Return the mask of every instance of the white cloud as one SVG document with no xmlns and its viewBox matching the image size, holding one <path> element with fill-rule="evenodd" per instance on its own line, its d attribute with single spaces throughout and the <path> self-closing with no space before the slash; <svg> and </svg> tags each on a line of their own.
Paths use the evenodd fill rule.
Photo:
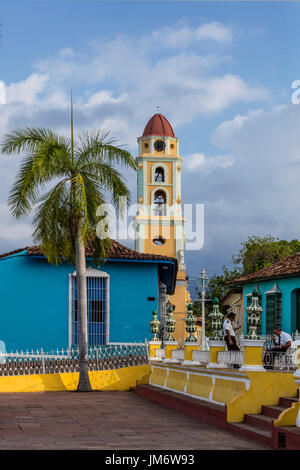
<svg viewBox="0 0 300 470">
<path fill-rule="evenodd" d="M 245 116 L 237 115 L 232 120 L 221 123 L 213 133 L 213 143 L 229 153 L 233 160 L 232 165 L 216 177 L 216 173 L 209 175 L 201 171 L 201 165 L 205 165 L 210 160 L 204 156 L 194 156 L 195 170 L 189 172 L 184 182 L 184 194 L 192 201 L 205 203 L 205 249 L 201 254 L 202 258 L 207 253 L 218 253 L 220 266 L 224 263 L 229 263 L 233 254 L 237 253 L 241 242 L 246 240 L 251 235 L 263 236 L 268 234 L 285 239 L 300 238 L 300 196 L 299 188 L 300 174 L 300 105 L 283 105 L 275 107 L 268 111 L 250 111 Z"/>
<path fill-rule="evenodd" d="M 208 157 L 202 153 L 194 153 L 196 154 L 189 155 L 184 158 L 184 169 L 187 171 L 197 171 L 201 172 L 210 173 L 219 168 L 223 169 L 229 167 L 233 165 L 233 157 L 230 155 L 220 155 Z"/>
<path fill-rule="evenodd" d="M 193 27 L 181 24 L 169 26 L 140 36 L 117 36 L 111 39 L 100 38 L 87 44 L 81 52 L 66 47 L 52 56 L 40 61 L 30 75 L 18 82 L 7 84 L 7 104 L 1 107 L 0 121 L 1 141 L 4 133 L 13 129 L 36 125 L 50 127 L 60 133 L 69 133 L 69 98 L 71 84 L 73 88 L 76 133 L 87 129 L 100 128 L 110 130 L 113 137 L 117 138 L 120 144 L 126 144 L 132 152 L 136 152 L 136 139 L 142 132 L 147 120 L 156 110 L 156 105 L 160 106 L 161 112 L 166 115 L 176 130 L 183 125 L 195 122 L 199 117 L 218 113 L 239 102 L 250 103 L 263 102 L 269 99 L 268 91 L 263 87 L 253 85 L 237 75 L 225 73 L 220 68 L 228 58 L 228 52 L 223 56 L 223 46 L 229 47 L 234 38 L 233 28 L 214 22 Z M 194 154 L 187 161 L 187 170 L 195 169 L 199 173 L 208 174 L 220 169 L 234 166 L 232 154 L 218 155 L 209 157 L 201 154 Z M 12 157 L 11 161 L 3 158 L 2 175 L 6 175 L 0 191 L 0 203 L 6 200 L 20 160 Z M 3 218 L 2 239 L 11 240 L 10 229 L 16 226 L 7 218 Z M 209 53 L 205 52 L 204 45 L 210 41 Z M 135 191 L 135 177 L 132 186 Z"/>
<path fill-rule="evenodd" d="M 17 103 L 21 103 L 27 105 L 33 105 L 38 98 L 39 94 L 45 91 L 46 84 L 49 80 L 49 74 L 41 74 L 33 73 L 24 80 L 16 83 L 13 83 L 7 86 L 7 104 Z"/>
<path fill-rule="evenodd" d="M 230 121 L 225 121 L 220 124 L 213 132 L 211 136 L 214 144 L 219 147 L 226 147 L 230 146 L 233 140 L 234 136 L 239 129 L 241 129 L 247 120 L 256 119 L 264 110 L 251 110 L 248 114 L 243 116 L 238 114 Z"/>
<path fill-rule="evenodd" d="M 147 40 L 159 43 L 161 48 L 177 48 L 182 49 L 198 43 L 202 41 L 213 41 L 221 43 L 228 43 L 232 41 L 233 37 L 233 32 L 231 28 L 225 26 L 218 22 L 213 22 L 205 24 L 195 28 L 187 26 L 174 25 L 176 27 L 167 26 L 159 30 L 154 31 Z"/>
<path fill-rule="evenodd" d="M 17 248 L 24 246 L 30 242 L 31 238 L 32 229 L 29 223 L 20 222 L 16 222 L 12 220 L 10 214 L 8 206 L 5 204 L 0 204 L 0 241 L 5 242 L 9 240 L 17 244 Z"/>
</svg>

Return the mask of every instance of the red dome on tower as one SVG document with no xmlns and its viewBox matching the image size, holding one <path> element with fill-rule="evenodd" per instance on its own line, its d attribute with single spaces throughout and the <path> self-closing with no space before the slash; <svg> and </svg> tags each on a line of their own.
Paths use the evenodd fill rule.
<svg viewBox="0 0 300 470">
<path fill-rule="evenodd" d="M 155 114 L 148 122 L 145 128 L 143 133 L 143 137 L 148 136 L 167 136 L 175 138 L 175 135 L 172 127 L 168 120 L 161 114 Z"/>
</svg>

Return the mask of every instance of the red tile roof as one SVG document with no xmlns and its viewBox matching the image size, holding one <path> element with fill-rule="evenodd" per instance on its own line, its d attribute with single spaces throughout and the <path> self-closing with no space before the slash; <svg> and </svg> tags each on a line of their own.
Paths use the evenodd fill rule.
<svg viewBox="0 0 300 470">
<path fill-rule="evenodd" d="M 299 275 L 300 277 L 300 252 L 297 252 L 269 266 L 248 275 L 242 276 L 233 280 L 228 282 L 228 284 L 235 284 L 248 282 L 269 279 L 274 279 L 284 277 L 291 277 Z"/>
<path fill-rule="evenodd" d="M 161 114 L 155 114 L 148 122 L 145 128 L 143 133 L 143 137 L 148 136 L 167 136 L 175 138 L 175 135 L 172 127 L 168 120 Z"/>
<path fill-rule="evenodd" d="M 111 250 L 107 257 L 110 259 L 123 259 L 144 260 L 157 261 L 155 260 L 170 261 L 175 262 L 177 268 L 177 259 L 175 258 L 160 255 L 140 253 L 123 245 L 117 241 L 113 241 Z M 0 259 L 3 258 L 14 255 L 26 250 L 29 256 L 43 256 L 43 252 L 40 246 L 30 246 L 23 248 L 6 253 L 0 255 Z M 86 246 L 86 257 L 93 257 L 93 250 L 92 246 Z"/>
<path fill-rule="evenodd" d="M 2 254 L 0 254 L 0 259 L 3 258 L 4 258 L 15 255 L 16 254 L 18 254 L 27 249 L 25 248 L 19 248 L 21 249 L 17 249 L 13 251 Z"/>
</svg>

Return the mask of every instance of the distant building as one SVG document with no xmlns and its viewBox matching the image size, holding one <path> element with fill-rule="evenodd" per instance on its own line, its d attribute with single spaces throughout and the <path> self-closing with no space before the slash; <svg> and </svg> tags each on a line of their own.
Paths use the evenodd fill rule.
<svg viewBox="0 0 300 470">
<path fill-rule="evenodd" d="M 241 287 L 243 294 L 243 319 L 244 335 L 247 330 L 246 321 L 246 309 L 251 301 L 251 292 L 256 285 L 259 292 L 259 301 L 264 311 L 261 318 L 261 330 L 262 334 L 271 334 L 276 326 L 289 333 L 300 332 L 300 252 L 298 252 L 254 273 L 234 279 L 230 283 L 234 288 Z"/>
<path fill-rule="evenodd" d="M 39 247 L 33 246 L 0 255 L 0 339 L 5 342 L 7 350 L 29 350 L 43 347 L 45 351 L 70 347 L 78 344 L 77 317 L 77 296 L 75 267 L 66 263 L 57 266 L 49 264 Z M 152 309 L 159 309 L 160 301 L 159 284 L 163 283 L 168 294 L 172 295 L 175 288 L 177 269 L 177 261 L 173 258 L 161 255 L 138 253 L 114 241 L 107 260 L 100 268 L 91 265 L 91 248 L 86 249 L 87 267 L 88 329 L 88 341 L 90 345 L 100 345 L 118 342 L 139 342 L 151 337 L 149 323 L 152 318 Z"/>
</svg>

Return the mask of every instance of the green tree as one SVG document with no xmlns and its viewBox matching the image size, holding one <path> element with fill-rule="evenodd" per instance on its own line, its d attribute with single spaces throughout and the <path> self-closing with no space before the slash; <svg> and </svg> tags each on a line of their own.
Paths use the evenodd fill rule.
<svg viewBox="0 0 300 470">
<path fill-rule="evenodd" d="M 226 295 L 230 289 L 227 282 L 241 275 L 240 269 L 236 268 L 229 270 L 223 264 L 222 270 L 222 274 L 216 274 L 210 277 L 206 291 L 205 297 L 208 299 L 205 304 L 206 317 L 212 310 L 212 302 L 215 297 L 217 297 L 221 303 L 221 301 Z M 196 300 L 194 308 L 197 312 L 197 316 L 201 316 L 201 300 Z M 201 292 L 197 288 L 198 295 L 201 299 Z M 220 306 L 220 311 L 223 311 L 221 304 Z"/>
<path fill-rule="evenodd" d="M 300 241 L 295 239 L 289 241 L 285 240 L 281 240 L 270 235 L 263 236 L 265 237 L 253 236 L 248 237 L 247 241 L 243 242 L 237 255 L 233 255 L 232 260 L 232 268 L 229 269 L 225 266 L 222 267 L 222 274 L 216 274 L 210 277 L 209 283 L 206 292 L 206 298 L 210 299 L 206 304 L 206 315 L 212 310 L 212 299 L 217 296 L 220 301 L 226 296 L 230 289 L 228 282 L 238 277 L 249 274 L 275 263 L 281 259 L 300 251 Z M 194 310 L 201 312 L 200 301 L 196 300 Z M 220 311 L 224 312 L 222 306 L 220 306 Z M 198 292 L 200 298 L 202 293 Z"/>
<path fill-rule="evenodd" d="M 242 243 L 241 249 L 237 255 L 233 257 L 233 265 L 240 268 L 243 275 L 249 274 L 275 263 L 281 259 L 286 257 L 295 252 L 300 251 L 300 241 L 295 239 L 291 241 L 281 240 L 270 235 L 263 237 L 255 236 L 249 237 L 247 241 Z"/>
<path fill-rule="evenodd" d="M 18 218 L 29 215 L 34 208 L 33 229 L 34 242 L 40 244 L 45 255 L 50 263 L 58 264 L 66 260 L 76 265 L 78 298 L 79 356 L 80 375 L 77 391 L 91 391 L 88 373 L 87 306 L 85 247 L 92 243 L 95 261 L 99 264 L 106 259 L 111 243 L 108 238 L 100 239 L 96 236 L 96 227 L 99 222 L 96 213 L 98 206 L 107 203 L 106 199 L 109 194 L 114 205 L 118 210 L 120 197 L 129 198 L 129 191 L 121 174 L 116 170 L 115 165 L 119 163 L 136 171 L 136 166 L 131 154 L 115 145 L 115 141 L 109 138 L 108 133 L 98 132 L 85 132 L 75 142 L 73 131 L 73 106 L 71 116 L 71 134 L 70 138 L 60 136 L 49 129 L 35 127 L 15 130 L 6 135 L 2 144 L 3 154 L 26 153 L 9 196 L 8 202 L 13 216 Z M 45 187 L 54 182 L 52 189 Z"/>
</svg>

